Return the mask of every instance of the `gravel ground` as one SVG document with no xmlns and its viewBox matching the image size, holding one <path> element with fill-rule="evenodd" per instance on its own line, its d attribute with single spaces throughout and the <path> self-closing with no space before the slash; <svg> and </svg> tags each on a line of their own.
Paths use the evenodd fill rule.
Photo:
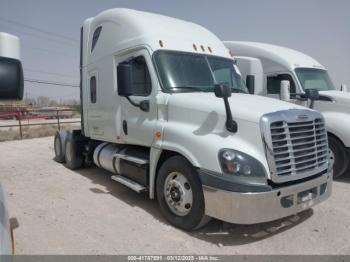
<svg viewBox="0 0 350 262">
<path fill-rule="evenodd" d="M 110 180 L 110 173 L 94 168 L 71 171 L 64 166 L 53 161 L 53 137 L 0 143 L 1 154 L 0 167 L 0 180 L 7 192 L 7 199 L 10 215 L 18 219 L 19 227 L 15 230 L 16 254 L 350 254 L 350 203 L 348 199 L 350 188 L 350 174 L 341 181 L 334 182 L 333 195 L 329 200 L 301 214 L 273 222 L 248 226 L 229 224 L 214 220 L 203 229 L 192 233 L 185 232 L 172 227 L 162 218 L 155 201 L 149 200 L 144 193 L 140 195 L 117 183 Z"/>
</svg>

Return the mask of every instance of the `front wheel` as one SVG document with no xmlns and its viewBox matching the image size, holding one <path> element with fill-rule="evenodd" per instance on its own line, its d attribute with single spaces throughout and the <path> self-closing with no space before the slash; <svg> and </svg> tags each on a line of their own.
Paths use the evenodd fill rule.
<svg viewBox="0 0 350 262">
<path fill-rule="evenodd" d="M 205 225 L 210 219 L 205 214 L 205 208 L 203 190 L 200 180 L 196 171 L 190 163 L 184 158 L 180 156 L 175 156 L 168 159 L 161 167 L 158 174 L 156 185 L 156 190 L 158 202 L 163 215 L 170 223 L 179 228 L 187 230 L 193 230 Z"/>
<path fill-rule="evenodd" d="M 339 177 L 345 173 L 349 165 L 349 161 L 346 149 L 345 148 L 341 142 L 337 139 L 333 137 L 329 136 L 328 138 L 330 153 L 330 164 L 333 164 L 333 177 L 335 178 Z"/>
</svg>

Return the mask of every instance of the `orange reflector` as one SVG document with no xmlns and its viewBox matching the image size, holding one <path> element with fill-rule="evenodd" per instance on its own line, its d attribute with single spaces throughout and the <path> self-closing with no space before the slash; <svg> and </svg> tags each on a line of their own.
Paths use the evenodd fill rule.
<svg viewBox="0 0 350 262">
<path fill-rule="evenodd" d="M 211 47 L 208 46 L 208 49 L 211 54 L 212 52 L 212 51 Z"/>
<path fill-rule="evenodd" d="M 204 53 L 205 51 L 205 49 L 203 45 L 201 45 L 201 48 Z"/>
<path fill-rule="evenodd" d="M 193 47 L 196 52 L 197 50 L 197 46 L 194 44 L 193 43 Z"/>
<path fill-rule="evenodd" d="M 165 45 L 163 45 L 163 41 L 161 40 L 159 40 L 159 44 L 161 48 L 162 47 Z"/>
<path fill-rule="evenodd" d="M 161 132 L 159 131 L 157 131 L 153 134 L 158 138 L 162 137 L 161 136 Z"/>
</svg>

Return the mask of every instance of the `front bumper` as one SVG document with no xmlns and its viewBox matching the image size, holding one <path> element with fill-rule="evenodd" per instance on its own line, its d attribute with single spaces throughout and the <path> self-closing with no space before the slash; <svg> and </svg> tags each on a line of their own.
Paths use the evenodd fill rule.
<svg viewBox="0 0 350 262">
<path fill-rule="evenodd" d="M 265 222 L 274 220 L 289 216 L 310 208 L 326 199 L 331 195 L 332 187 L 332 171 L 329 172 L 311 180 L 301 183 L 270 190 L 266 192 L 233 192 L 211 187 L 204 184 L 203 187 L 205 202 L 205 211 L 206 215 L 231 223 L 242 224 L 252 224 Z"/>
</svg>

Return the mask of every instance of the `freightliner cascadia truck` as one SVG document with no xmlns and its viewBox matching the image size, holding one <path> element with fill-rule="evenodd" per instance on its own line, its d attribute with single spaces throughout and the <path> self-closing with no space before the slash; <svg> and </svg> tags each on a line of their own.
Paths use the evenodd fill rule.
<svg viewBox="0 0 350 262">
<path fill-rule="evenodd" d="M 328 133 L 330 152 L 330 160 L 334 171 L 333 176 L 338 177 L 346 173 L 349 166 L 350 156 L 350 93 L 345 90 L 340 91 L 335 88 L 331 80 L 325 67 L 311 57 L 295 50 L 279 46 L 261 43 L 252 42 L 226 41 L 225 44 L 234 56 L 241 71 L 243 78 L 246 79 L 253 76 L 256 81 L 249 81 L 255 83 L 255 87 L 250 89 L 252 93 L 270 97 L 280 99 L 301 105 L 308 106 L 309 103 L 305 97 L 305 91 L 315 89 L 319 92 L 318 99 L 314 102 L 314 108 L 323 114 L 326 121 L 326 126 Z"/>
<path fill-rule="evenodd" d="M 158 201 L 162 214 L 172 225 L 187 230 L 195 229 L 205 224 L 211 217 L 233 223 L 250 224 L 274 220 L 300 212 L 327 199 L 331 195 L 332 169 L 329 163 L 327 135 L 323 116 L 316 111 L 286 102 L 249 94 L 238 69 L 228 50 L 214 34 L 199 25 L 160 15 L 126 9 L 111 9 L 85 21 L 81 29 L 81 109 L 82 115 L 81 130 L 57 133 L 54 140 L 55 159 L 73 169 L 93 164 L 111 172 L 111 179 Z"/>
</svg>

